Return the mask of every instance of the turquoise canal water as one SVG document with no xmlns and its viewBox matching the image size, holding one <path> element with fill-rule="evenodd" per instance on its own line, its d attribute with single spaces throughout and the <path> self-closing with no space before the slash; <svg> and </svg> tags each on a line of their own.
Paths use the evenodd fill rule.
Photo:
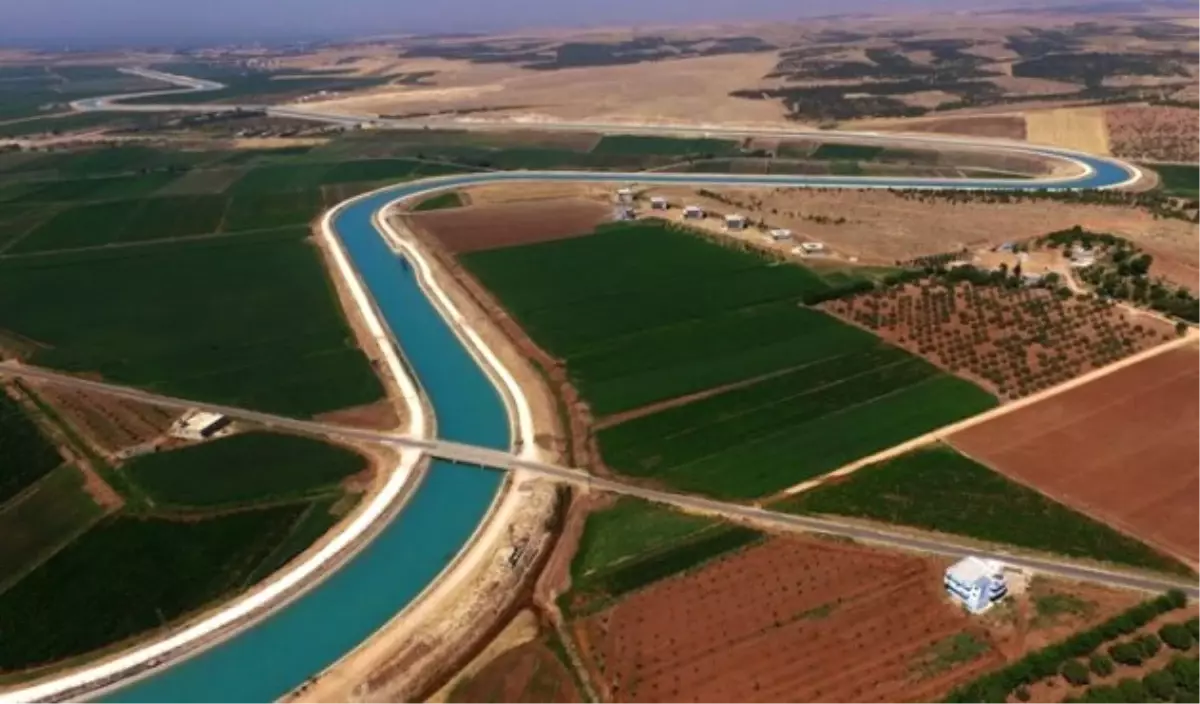
<svg viewBox="0 0 1200 704">
<path fill-rule="evenodd" d="M 204 653 L 110 694 L 103 701 L 156 702 L 250 702 L 276 700 L 357 646 L 415 598 L 442 571 L 466 543 L 494 499 L 502 479 L 500 473 L 434 461 L 428 475 L 402 512 L 356 557 L 321 584 L 273 616 Z M 389 201 L 430 187 L 414 182 L 363 199 L 343 209 L 333 221 L 339 238 L 408 360 L 433 409 L 440 438 L 503 450 L 511 445 L 508 416 L 498 392 L 420 288 L 407 261 L 391 252 L 370 219 Z M 865 186 L 1024 189 L 1040 187 L 1034 183 L 1008 180 L 923 180 L 841 177 L 769 177 L 720 174 L 550 174 L 535 175 L 540 179 L 618 182 L 857 187 Z M 1057 187 L 1094 188 L 1120 183 L 1129 175 L 1108 161 L 1075 157 L 1091 166 L 1093 173 Z M 439 187 L 530 178 L 535 174 L 509 173 L 469 174 L 438 182 Z"/>
</svg>

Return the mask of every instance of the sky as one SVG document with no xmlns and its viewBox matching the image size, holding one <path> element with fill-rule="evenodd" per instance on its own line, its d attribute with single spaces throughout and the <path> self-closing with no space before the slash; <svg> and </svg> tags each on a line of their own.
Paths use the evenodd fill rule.
<svg viewBox="0 0 1200 704">
<path fill-rule="evenodd" d="M 0 45 L 23 44 L 73 40 L 86 43 L 131 42 L 140 43 L 223 40 L 235 41 L 338 37 L 406 33 L 493 31 L 531 27 L 659 24 L 733 20 L 785 20 L 824 15 L 861 12 L 932 11 L 988 6 L 987 0 L 0 0 Z"/>
</svg>

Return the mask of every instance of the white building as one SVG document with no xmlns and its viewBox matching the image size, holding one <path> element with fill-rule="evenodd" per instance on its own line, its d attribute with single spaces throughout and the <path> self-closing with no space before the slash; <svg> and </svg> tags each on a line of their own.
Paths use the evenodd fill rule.
<svg viewBox="0 0 1200 704">
<path fill-rule="evenodd" d="M 747 222 L 746 218 L 744 216 L 737 214 L 729 214 L 724 217 L 726 229 L 733 231 L 739 231 L 745 229 Z"/>
<path fill-rule="evenodd" d="M 202 440 L 226 434 L 231 430 L 232 419 L 221 414 L 196 410 L 186 412 L 181 418 L 174 422 L 168 432 L 173 436 L 190 440 Z"/>
<path fill-rule="evenodd" d="M 1074 268 L 1085 268 L 1095 264 L 1096 258 L 1094 250 L 1085 249 L 1082 247 L 1076 246 L 1071 252 L 1069 256 L 1070 266 Z"/>
<path fill-rule="evenodd" d="M 785 241 L 789 240 L 793 233 L 788 229 L 779 228 L 777 229 L 773 229 L 769 231 L 769 237 L 776 242 Z"/>
<path fill-rule="evenodd" d="M 683 217 L 686 219 L 703 219 L 705 216 L 705 211 L 700 206 L 692 205 L 688 205 L 683 208 Z"/>
<path fill-rule="evenodd" d="M 1007 586 L 1003 573 L 1003 566 L 1001 562 L 969 556 L 950 566 L 946 571 L 944 577 L 944 586 L 951 597 L 960 602 L 972 613 L 982 613 L 1007 594 Z"/>
<path fill-rule="evenodd" d="M 620 221 L 633 220 L 636 216 L 635 210 L 631 206 L 625 205 L 618 205 L 614 208 L 613 215 L 613 219 Z"/>
<path fill-rule="evenodd" d="M 655 196 L 650 199 L 651 209 L 656 210 L 669 210 L 669 204 L 666 198 L 661 196 Z"/>
<path fill-rule="evenodd" d="M 621 188 L 616 191 L 617 203 L 627 204 L 632 203 L 634 199 L 634 195 L 632 189 L 628 188 Z"/>
<path fill-rule="evenodd" d="M 823 243 L 815 242 L 805 242 L 800 244 L 800 249 L 806 254 L 813 254 L 820 253 L 825 251 L 825 246 Z"/>
</svg>

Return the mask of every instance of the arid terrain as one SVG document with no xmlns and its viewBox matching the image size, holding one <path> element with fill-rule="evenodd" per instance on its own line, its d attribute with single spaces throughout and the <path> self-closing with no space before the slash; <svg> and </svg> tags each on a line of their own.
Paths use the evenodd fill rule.
<svg viewBox="0 0 1200 704">
<path fill-rule="evenodd" d="M 1197 399 L 1197 348 L 1189 346 L 1164 353 L 1102 378 L 951 437 L 950 442 L 961 451 L 1057 499 L 1159 547 L 1195 566 L 1200 548 L 1196 527 L 1199 516 L 1195 497 L 1198 487 L 1196 460 L 1199 449 L 1195 429 L 1200 420 Z"/>
<path fill-rule="evenodd" d="M 409 214 L 406 219 L 409 226 L 434 235 L 452 252 L 459 253 L 588 234 L 599 224 L 612 218 L 612 206 L 601 201 L 573 198 L 569 199 L 537 200 L 473 205 L 458 208 Z"/>
</svg>

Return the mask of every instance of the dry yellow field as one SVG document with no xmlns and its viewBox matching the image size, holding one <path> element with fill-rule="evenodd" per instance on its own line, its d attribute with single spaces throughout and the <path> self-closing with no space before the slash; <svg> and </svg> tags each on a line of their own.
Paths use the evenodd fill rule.
<svg viewBox="0 0 1200 704">
<path fill-rule="evenodd" d="M 1027 140 L 1033 143 L 1063 147 L 1096 154 L 1110 154 L 1110 148 L 1104 108 L 1060 108 L 1058 109 L 1025 112 Z"/>
<path fill-rule="evenodd" d="M 491 115 L 535 119 L 540 117 L 572 120 L 701 121 L 752 124 L 785 124 L 783 104 L 772 100 L 747 100 L 729 96 L 730 91 L 755 87 L 778 61 L 774 52 L 728 55 L 623 65 L 534 72 L 510 65 L 427 59 L 411 63 L 402 60 L 391 71 L 436 70 L 435 86 L 392 87 L 308 105 L 356 114 L 396 114 L 457 109 L 488 109 Z"/>
</svg>

